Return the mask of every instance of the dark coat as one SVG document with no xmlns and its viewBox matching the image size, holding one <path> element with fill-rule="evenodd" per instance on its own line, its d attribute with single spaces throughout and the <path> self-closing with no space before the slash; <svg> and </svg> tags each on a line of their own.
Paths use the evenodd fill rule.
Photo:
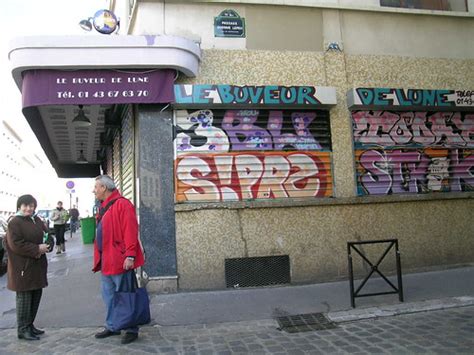
<svg viewBox="0 0 474 355">
<path fill-rule="evenodd" d="M 34 217 L 34 222 L 31 217 L 16 216 L 9 222 L 6 237 L 7 241 L 8 263 L 8 289 L 19 292 L 34 290 L 43 288 L 47 286 L 47 259 L 45 254 L 41 255 L 39 251 L 39 245 L 43 243 L 44 232 L 46 232 L 46 227 L 39 217 Z"/>
</svg>

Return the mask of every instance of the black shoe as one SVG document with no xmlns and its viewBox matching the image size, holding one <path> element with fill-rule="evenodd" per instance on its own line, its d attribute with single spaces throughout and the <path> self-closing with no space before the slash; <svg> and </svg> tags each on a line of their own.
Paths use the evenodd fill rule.
<svg viewBox="0 0 474 355">
<path fill-rule="evenodd" d="M 123 336 L 121 340 L 121 344 L 127 344 L 131 343 L 137 339 L 138 337 L 138 333 L 132 333 L 126 332 L 124 336 Z"/>
<path fill-rule="evenodd" d="M 31 325 L 30 330 L 33 335 L 41 335 L 45 333 L 45 331 L 37 328 L 33 325 Z"/>
<path fill-rule="evenodd" d="M 40 340 L 40 338 L 32 333 L 30 330 L 30 329 L 18 333 L 18 339 L 29 340 Z"/>
<path fill-rule="evenodd" d="M 120 332 L 115 332 L 110 330 L 106 328 L 104 330 L 100 332 L 95 334 L 95 338 L 102 339 L 102 338 L 106 338 L 111 336 L 120 335 Z"/>
</svg>

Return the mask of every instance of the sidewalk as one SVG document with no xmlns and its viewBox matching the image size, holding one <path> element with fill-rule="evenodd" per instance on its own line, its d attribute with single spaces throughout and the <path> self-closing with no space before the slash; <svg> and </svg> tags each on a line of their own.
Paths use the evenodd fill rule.
<svg viewBox="0 0 474 355">
<path fill-rule="evenodd" d="M 297 286 L 194 292 L 154 295 L 152 299 L 152 310 L 155 322 L 161 326 L 196 324 L 205 324 L 270 319 L 281 316 L 320 312 L 342 316 L 342 312 L 357 315 L 361 318 L 368 318 L 371 313 L 374 317 L 382 315 L 377 309 L 387 309 L 386 314 L 393 313 L 397 314 L 470 305 L 474 304 L 474 266 L 438 271 L 403 275 L 404 303 L 400 303 L 397 294 L 371 297 L 356 298 L 356 307 L 353 311 L 350 305 L 349 283 L 346 281 Z M 372 290 L 388 290 L 386 284 L 379 279 L 374 282 Z M 364 289 L 364 293 L 372 288 Z"/>
<path fill-rule="evenodd" d="M 91 273 L 92 245 L 83 245 L 79 232 L 67 239 L 65 255 L 49 254 L 48 286 L 45 290 L 37 319 L 36 326 L 47 329 L 47 335 L 39 342 L 24 342 L 16 339 L 15 295 L 5 288 L 6 278 L 0 278 L 0 350 L 2 354 L 27 352 L 87 354 L 94 353 L 177 353 L 181 354 L 232 353 L 314 353 L 349 352 L 351 344 L 342 344 L 341 339 L 352 338 L 358 345 L 352 349 L 364 353 L 379 353 L 376 348 L 366 352 L 364 334 L 371 334 L 375 325 L 378 332 L 385 334 L 386 328 L 399 331 L 401 336 L 409 338 L 411 333 L 404 330 L 418 323 L 414 331 L 419 332 L 428 318 L 449 319 L 451 323 L 438 322 L 438 328 L 413 343 L 435 344 L 441 349 L 450 349 L 450 343 L 435 343 L 447 335 L 458 334 L 461 346 L 456 348 L 461 354 L 472 342 L 474 305 L 474 266 L 403 275 L 404 303 L 399 302 L 397 294 L 356 299 L 356 309 L 351 309 L 348 281 L 296 286 L 193 292 L 151 295 L 152 323 L 142 329 L 139 341 L 127 347 L 121 347 L 118 337 L 102 340 L 94 339 L 93 334 L 102 326 L 105 312 L 100 293 L 99 275 Z M 323 313 L 338 325 L 339 329 L 292 334 L 277 330 L 276 317 L 304 314 Z M 382 349 L 399 343 L 386 341 L 387 335 L 378 340 Z M 386 285 L 378 279 L 372 286 L 378 290 Z M 399 347 L 401 353 L 407 352 L 410 347 Z"/>
<path fill-rule="evenodd" d="M 403 275 L 404 303 L 400 303 L 397 294 L 371 297 L 356 298 L 356 309 L 352 310 L 350 303 L 349 282 L 345 281 L 307 285 L 259 288 L 253 288 L 151 295 L 151 303 L 153 323 L 161 326 L 207 324 L 274 319 L 281 316 L 320 312 L 330 314 L 343 311 L 353 312 L 349 314 L 376 313 L 376 308 L 399 307 L 398 313 L 426 309 L 425 301 L 432 301 L 432 309 L 442 309 L 456 304 L 469 305 L 474 295 L 474 265 L 452 269 Z M 49 286 L 45 288 L 38 316 L 38 324 L 49 327 L 73 327 L 102 326 L 105 311 L 100 293 L 100 275 L 91 272 L 93 246 L 89 244 L 83 245 L 79 230 L 72 239 L 67 234 L 66 253 L 58 255 L 52 253 L 48 255 L 49 263 L 48 276 Z M 6 277 L 2 277 L 0 283 L 0 328 L 14 328 L 16 321 L 14 292 L 6 290 Z M 382 280 L 376 279 L 365 292 L 373 290 L 387 290 L 388 286 Z M 461 302 L 452 297 L 464 297 Z"/>
</svg>

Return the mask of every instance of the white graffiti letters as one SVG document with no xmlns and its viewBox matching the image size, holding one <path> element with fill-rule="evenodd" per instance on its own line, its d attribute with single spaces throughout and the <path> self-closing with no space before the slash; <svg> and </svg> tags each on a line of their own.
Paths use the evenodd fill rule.
<svg viewBox="0 0 474 355">
<path fill-rule="evenodd" d="M 321 188 L 327 184 L 324 164 L 315 156 L 304 153 L 260 154 L 242 154 L 235 154 L 208 156 L 200 156 L 188 155 L 178 158 L 176 170 L 181 193 L 188 201 L 218 201 L 275 198 L 300 197 L 315 197 L 322 193 Z"/>
</svg>

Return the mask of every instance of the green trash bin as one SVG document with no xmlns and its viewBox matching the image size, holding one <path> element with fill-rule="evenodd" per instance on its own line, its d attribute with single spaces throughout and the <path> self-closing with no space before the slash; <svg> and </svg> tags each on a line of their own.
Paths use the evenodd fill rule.
<svg viewBox="0 0 474 355">
<path fill-rule="evenodd" d="M 86 217 L 88 218 L 83 218 L 80 220 L 81 228 L 82 239 L 84 244 L 91 244 L 94 242 L 95 236 L 95 230 L 96 226 L 94 217 Z"/>
</svg>

